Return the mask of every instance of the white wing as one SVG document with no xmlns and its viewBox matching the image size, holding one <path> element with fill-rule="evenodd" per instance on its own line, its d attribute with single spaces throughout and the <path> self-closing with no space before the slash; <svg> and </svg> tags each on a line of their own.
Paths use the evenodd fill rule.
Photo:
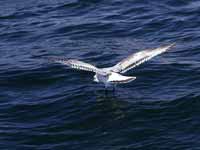
<svg viewBox="0 0 200 150">
<path fill-rule="evenodd" d="M 48 57 L 48 60 L 58 63 L 59 63 L 69 66 L 67 67 L 72 67 L 70 68 L 81 70 L 93 72 L 104 75 L 107 75 L 107 73 L 100 69 L 90 64 L 77 60 L 73 59 L 69 59 L 58 57 Z"/>
<path fill-rule="evenodd" d="M 171 44 L 170 45 L 161 47 L 154 49 L 145 50 L 135 53 L 124 59 L 115 65 L 116 66 L 111 67 L 111 70 L 115 72 L 124 73 L 133 68 L 143 63 L 160 54 L 166 51 L 171 48 L 171 47 L 175 45 L 175 43 Z"/>
</svg>

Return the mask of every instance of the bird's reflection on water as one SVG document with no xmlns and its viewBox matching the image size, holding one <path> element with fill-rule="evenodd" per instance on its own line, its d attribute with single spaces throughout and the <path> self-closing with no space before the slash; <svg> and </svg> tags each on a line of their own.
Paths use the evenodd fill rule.
<svg viewBox="0 0 200 150">
<path fill-rule="evenodd" d="M 103 89 L 95 92 L 95 103 L 94 107 L 102 112 L 103 112 L 107 115 L 111 115 L 113 117 L 110 119 L 116 120 L 124 118 L 126 114 L 126 112 L 131 103 L 127 101 L 122 99 L 119 94 L 112 91 L 113 90 L 106 91 L 106 94 L 104 89 Z"/>
</svg>

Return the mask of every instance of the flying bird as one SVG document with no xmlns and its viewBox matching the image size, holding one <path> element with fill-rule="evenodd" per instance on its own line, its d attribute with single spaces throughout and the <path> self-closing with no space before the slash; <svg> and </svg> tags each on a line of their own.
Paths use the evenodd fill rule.
<svg viewBox="0 0 200 150">
<path fill-rule="evenodd" d="M 95 73 L 94 77 L 94 81 L 102 83 L 107 87 L 111 85 L 114 85 L 123 83 L 127 83 L 132 81 L 136 79 L 136 77 L 132 76 L 125 76 L 121 74 L 128 72 L 126 71 L 128 71 L 158 55 L 165 52 L 175 45 L 175 43 L 165 46 L 163 46 L 153 49 L 149 49 L 145 50 L 135 53 L 132 54 L 126 58 L 119 62 L 115 65 L 111 67 L 103 68 L 98 68 L 95 66 L 91 64 L 74 59 L 70 59 L 58 57 L 48 57 L 49 60 L 54 62 L 59 63 L 66 65 L 71 68 L 81 70 L 93 72 Z"/>
</svg>

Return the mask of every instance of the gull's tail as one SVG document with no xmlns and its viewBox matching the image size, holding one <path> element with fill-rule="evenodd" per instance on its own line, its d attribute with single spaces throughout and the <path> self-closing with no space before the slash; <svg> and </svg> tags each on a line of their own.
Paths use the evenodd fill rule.
<svg viewBox="0 0 200 150">
<path fill-rule="evenodd" d="M 136 79 L 136 77 L 132 76 L 124 76 L 120 74 L 113 72 L 109 75 L 108 81 L 112 83 L 127 83 L 132 81 Z"/>
</svg>

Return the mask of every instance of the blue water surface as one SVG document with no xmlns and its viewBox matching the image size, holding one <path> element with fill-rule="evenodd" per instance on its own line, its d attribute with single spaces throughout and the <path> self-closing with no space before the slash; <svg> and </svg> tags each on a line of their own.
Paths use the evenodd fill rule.
<svg viewBox="0 0 200 150">
<path fill-rule="evenodd" d="M 0 150 L 65 150 L 158 150 L 200 150 L 200 49 L 200 2 L 196 0 L 164 0 L 160 1 L 156 0 L 67 0 L 0 0 Z M 159 56 L 129 72 L 127 75 L 137 76 L 137 80 L 117 87 L 116 92 L 105 95 L 103 85 L 93 82 L 93 73 L 73 70 L 61 65 L 49 63 L 43 58 L 47 56 L 63 56 L 83 60 L 99 67 L 112 66 L 130 54 L 145 49 L 158 47 L 175 42 L 178 44 L 168 52 Z"/>
</svg>

